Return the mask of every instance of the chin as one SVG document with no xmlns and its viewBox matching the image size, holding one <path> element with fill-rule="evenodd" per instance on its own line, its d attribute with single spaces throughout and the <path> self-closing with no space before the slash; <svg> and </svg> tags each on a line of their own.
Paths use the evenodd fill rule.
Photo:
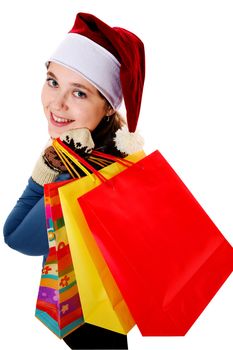
<svg viewBox="0 0 233 350">
<path fill-rule="evenodd" d="M 48 132 L 49 136 L 53 139 L 55 139 L 61 136 L 61 133 L 58 133 L 53 130 L 50 130 L 49 128 Z"/>
</svg>

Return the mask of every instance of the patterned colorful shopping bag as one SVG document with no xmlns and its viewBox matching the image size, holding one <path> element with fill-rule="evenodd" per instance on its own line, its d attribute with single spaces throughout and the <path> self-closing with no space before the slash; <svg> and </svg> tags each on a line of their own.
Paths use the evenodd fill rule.
<svg viewBox="0 0 233 350">
<path fill-rule="evenodd" d="M 52 331 L 60 338 L 62 338 L 84 323 L 83 315 L 81 307 L 79 293 L 75 275 L 69 246 L 58 192 L 58 188 L 71 181 L 63 181 L 63 182 L 47 184 L 44 187 L 45 206 L 46 216 L 46 223 L 48 235 L 49 247 L 49 253 L 43 268 L 36 307 L 36 317 L 40 320 Z"/>
</svg>

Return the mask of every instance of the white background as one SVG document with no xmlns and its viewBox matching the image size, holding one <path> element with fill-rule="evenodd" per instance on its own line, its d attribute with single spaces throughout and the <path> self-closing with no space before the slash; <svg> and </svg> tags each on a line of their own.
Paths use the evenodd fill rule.
<svg viewBox="0 0 233 350">
<path fill-rule="evenodd" d="M 147 72 L 139 128 L 146 141 L 145 148 L 147 152 L 159 149 L 229 241 L 233 244 L 233 222 L 232 218 L 233 202 L 233 167 L 232 152 L 233 146 L 232 127 L 233 107 L 232 103 L 233 89 L 233 49 L 232 45 L 233 23 L 233 1 L 219 0 L 190 0 L 132 1 L 121 0 L 75 1 L 59 0 L 37 1 L 24 0 L 16 1 L 9 0 L 0 4 L 0 40 L 1 135 L 0 139 L 1 145 L 0 217 L 2 225 L 6 217 L 25 187 L 35 162 L 47 140 L 47 128 L 40 101 L 40 91 L 45 78 L 44 62 L 71 28 L 77 12 L 90 12 L 113 26 L 122 26 L 136 33 L 145 43 L 147 59 Z M 1 328 L 0 347 L 5 350 L 18 349 L 67 349 L 67 345 L 60 341 L 43 325 L 34 316 L 34 308 L 37 295 L 42 259 L 38 257 L 24 256 L 8 248 L 1 239 L 0 243 L 1 255 L 1 303 L 0 316 Z M 143 338 L 136 326 L 128 335 L 130 349 L 187 350 L 198 349 L 229 350 L 233 348 L 233 280 L 231 276 L 217 294 L 185 337 L 153 337 Z"/>
</svg>

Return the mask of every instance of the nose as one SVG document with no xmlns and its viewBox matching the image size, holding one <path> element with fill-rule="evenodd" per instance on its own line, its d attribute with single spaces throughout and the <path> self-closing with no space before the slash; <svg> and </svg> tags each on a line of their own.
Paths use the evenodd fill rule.
<svg viewBox="0 0 233 350">
<path fill-rule="evenodd" d="M 68 95 L 65 93 L 63 93 L 60 91 L 56 93 L 52 102 L 53 109 L 58 111 L 61 110 L 67 110 L 68 108 Z"/>
</svg>

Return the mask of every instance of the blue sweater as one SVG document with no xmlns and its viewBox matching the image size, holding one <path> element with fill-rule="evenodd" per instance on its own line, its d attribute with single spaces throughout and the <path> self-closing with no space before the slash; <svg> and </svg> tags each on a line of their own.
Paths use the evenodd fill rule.
<svg viewBox="0 0 233 350">
<path fill-rule="evenodd" d="M 3 232 L 6 245 L 7 244 L 12 248 L 24 254 L 35 256 L 44 255 L 45 257 L 48 253 L 48 241 L 45 217 L 44 196 L 44 192 L 43 187 L 34 182 L 32 178 L 30 178 L 26 187 L 22 195 L 18 200 L 15 206 L 9 215 L 4 225 Z M 71 176 L 67 173 L 63 173 L 55 180 L 58 181 L 67 180 Z"/>
</svg>

